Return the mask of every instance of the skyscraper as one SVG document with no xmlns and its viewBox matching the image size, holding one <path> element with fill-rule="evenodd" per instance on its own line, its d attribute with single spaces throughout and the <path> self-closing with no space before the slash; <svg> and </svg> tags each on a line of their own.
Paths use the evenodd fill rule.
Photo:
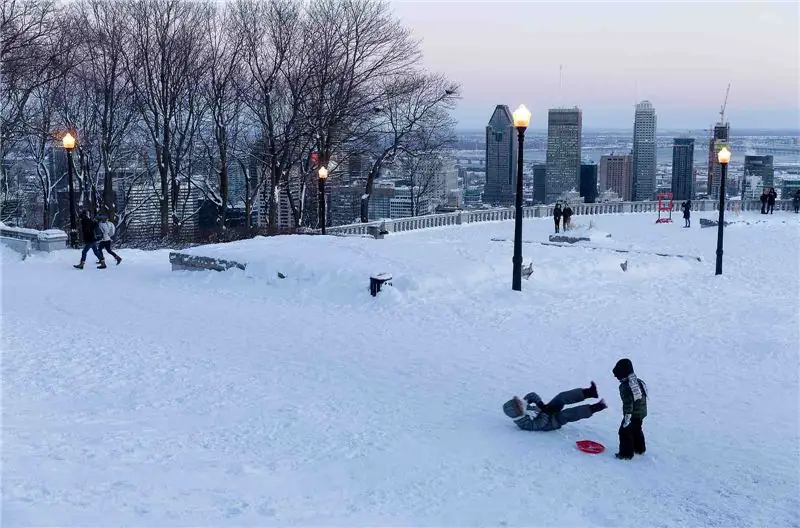
<svg viewBox="0 0 800 528">
<path fill-rule="evenodd" d="M 672 178 L 671 189 L 674 201 L 683 201 L 693 199 L 694 195 L 694 146 L 695 140 L 692 138 L 674 138 L 673 143 Z"/>
<path fill-rule="evenodd" d="M 490 205 L 509 206 L 514 203 L 516 177 L 517 143 L 512 115 L 507 105 L 497 105 L 491 118 L 486 128 L 486 181 L 483 196 L 483 202 Z"/>
<path fill-rule="evenodd" d="M 546 203 L 546 164 L 534 164 L 533 169 L 534 193 L 534 203 Z"/>
<path fill-rule="evenodd" d="M 546 203 L 554 203 L 562 193 L 579 188 L 580 182 L 581 147 L 582 123 L 582 111 L 576 107 L 571 109 L 550 109 L 548 113 L 548 130 L 546 164 Z"/>
<path fill-rule="evenodd" d="M 634 126 L 633 145 L 633 180 L 632 199 L 636 201 L 647 200 L 652 200 L 654 196 L 656 187 L 656 127 L 657 119 L 655 109 L 649 101 L 645 100 L 636 105 Z"/>
<path fill-rule="evenodd" d="M 632 155 L 615 155 L 605 155 L 601 157 L 599 167 L 599 173 L 601 192 L 609 189 L 614 191 L 625 201 L 630 201 L 632 193 Z"/>
<path fill-rule="evenodd" d="M 721 167 L 718 161 L 716 145 L 720 143 L 728 143 L 730 136 L 730 125 L 726 122 L 724 123 L 718 122 L 714 127 L 713 135 L 709 143 L 708 160 L 708 176 L 707 191 L 712 198 L 719 198 L 719 185 L 721 177 Z"/>
<path fill-rule="evenodd" d="M 756 176 L 760 177 L 763 187 L 774 187 L 774 174 L 773 155 L 767 155 L 761 156 L 755 155 L 745 155 L 744 172 L 745 179 L 749 177 Z"/>
<path fill-rule="evenodd" d="M 581 164 L 580 169 L 580 196 L 584 198 L 584 203 L 595 203 L 598 194 L 597 190 L 598 166 L 592 163 L 593 164 Z"/>
</svg>

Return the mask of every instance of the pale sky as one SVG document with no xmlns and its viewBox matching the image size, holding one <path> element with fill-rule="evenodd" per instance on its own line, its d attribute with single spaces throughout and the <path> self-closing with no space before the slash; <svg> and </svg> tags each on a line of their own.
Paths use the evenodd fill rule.
<svg viewBox="0 0 800 528">
<path fill-rule="evenodd" d="M 425 67 L 445 73 L 464 87 L 457 113 L 460 128 L 481 128 L 486 125 L 496 104 L 507 104 L 512 110 L 522 102 L 533 112 L 531 128 L 546 128 L 547 109 L 559 106 L 582 107 L 584 127 L 632 128 L 635 99 L 649 99 L 658 111 L 658 128 L 702 129 L 716 121 L 728 82 L 732 84 L 726 114 L 733 128 L 800 128 L 800 41 L 800 2 L 754 1 L 750 2 L 720 1 L 697 2 L 640 0 L 635 2 L 583 1 L 550 2 L 391 0 L 396 15 L 422 40 Z M 563 65 L 563 86 L 559 97 L 559 64 Z"/>
</svg>

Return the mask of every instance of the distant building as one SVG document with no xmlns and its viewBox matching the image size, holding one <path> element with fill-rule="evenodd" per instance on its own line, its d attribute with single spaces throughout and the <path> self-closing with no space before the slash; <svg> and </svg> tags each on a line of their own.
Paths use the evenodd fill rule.
<svg viewBox="0 0 800 528">
<path fill-rule="evenodd" d="M 798 190 L 800 190 L 800 178 L 784 178 L 782 182 L 781 195 L 781 199 L 791 199 Z"/>
<path fill-rule="evenodd" d="M 717 145 L 723 143 L 728 143 L 730 139 L 730 127 L 728 123 L 718 123 L 714 127 L 713 136 L 709 143 L 708 160 L 708 176 L 707 191 L 712 198 L 719 198 L 719 185 L 721 177 L 721 167 L 718 161 L 717 152 Z"/>
<path fill-rule="evenodd" d="M 632 197 L 633 201 L 652 200 L 655 194 L 656 186 L 656 127 L 657 119 L 655 109 L 649 101 L 642 101 L 636 105 L 633 140 L 633 158 Z"/>
<path fill-rule="evenodd" d="M 595 203 L 598 193 L 597 189 L 598 177 L 598 166 L 595 164 L 581 164 L 580 171 L 580 196 L 584 198 L 584 203 Z"/>
<path fill-rule="evenodd" d="M 678 201 L 690 200 L 694 198 L 695 185 L 694 176 L 694 148 L 695 140 L 692 138 L 674 138 L 673 143 L 672 178 L 671 189 L 673 196 L 673 200 Z"/>
<path fill-rule="evenodd" d="M 744 162 L 744 177 L 746 181 L 749 176 L 757 176 L 761 178 L 762 186 L 767 188 L 774 187 L 774 174 L 773 155 L 767 155 L 759 156 L 755 155 L 746 155 Z"/>
<path fill-rule="evenodd" d="M 517 143 L 512 115 L 507 105 L 497 105 L 486 129 L 486 181 L 483 194 L 483 203 L 500 206 L 511 206 L 514 202 L 516 175 Z"/>
<path fill-rule="evenodd" d="M 546 164 L 535 164 L 533 167 L 534 194 L 533 201 L 540 204 L 548 203 L 546 197 Z"/>
<path fill-rule="evenodd" d="M 546 203 L 554 203 L 562 193 L 579 187 L 580 181 L 582 114 L 581 110 L 576 107 L 571 109 L 550 109 L 548 113 L 548 129 L 546 163 Z"/>
<path fill-rule="evenodd" d="M 601 191 L 612 190 L 621 196 L 624 201 L 631 201 L 632 193 L 632 155 L 612 155 L 601 156 L 599 168 L 600 187 Z"/>
</svg>

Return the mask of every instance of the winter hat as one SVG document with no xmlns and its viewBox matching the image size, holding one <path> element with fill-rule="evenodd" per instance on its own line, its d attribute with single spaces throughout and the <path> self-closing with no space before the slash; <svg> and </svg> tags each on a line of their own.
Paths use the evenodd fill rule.
<svg viewBox="0 0 800 528">
<path fill-rule="evenodd" d="M 520 418 L 523 414 L 519 409 L 518 402 L 513 398 L 503 405 L 503 410 L 506 415 L 507 416 L 512 419 L 516 419 Z"/>
<path fill-rule="evenodd" d="M 634 372 L 633 366 L 631 360 L 627 358 L 623 358 L 618 361 L 612 371 L 612 372 L 617 379 L 620 380 L 624 379 Z"/>
</svg>

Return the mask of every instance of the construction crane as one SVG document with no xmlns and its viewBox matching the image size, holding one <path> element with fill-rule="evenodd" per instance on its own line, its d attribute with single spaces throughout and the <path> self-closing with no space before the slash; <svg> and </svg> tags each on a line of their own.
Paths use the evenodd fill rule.
<svg viewBox="0 0 800 528">
<path fill-rule="evenodd" d="M 731 84 L 730 81 L 727 86 L 726 92 L 723 104 L 722 105 L 720 111 L 720 117 L 719 124 L 724 125 L 725 121 L 724 116 L 727 105 Z"/>
</svg>

